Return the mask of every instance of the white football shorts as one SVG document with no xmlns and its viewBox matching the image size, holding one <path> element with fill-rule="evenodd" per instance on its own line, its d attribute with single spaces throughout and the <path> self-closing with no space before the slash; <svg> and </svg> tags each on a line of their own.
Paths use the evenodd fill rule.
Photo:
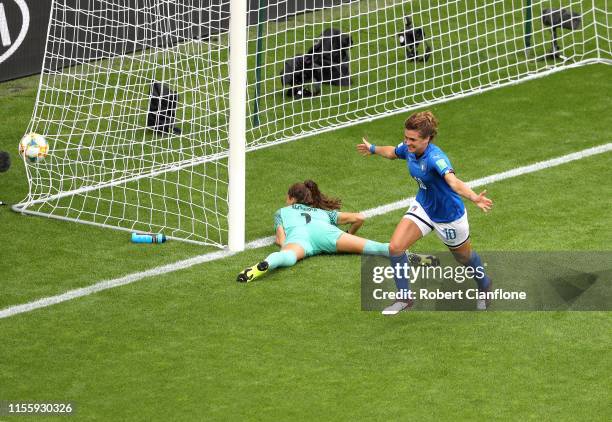
<svg viewBox="0 0 612 422">
<path fill-rule="evenodd" d="M 462 217 L 454 221 L 447 223 L 436 223 L 431 220 L 421 205 L 414 199 L 403 218 L 409 219 L 415 223 L 421 231 L 424 237 L 434 230 L 439 239 L 447 246 L 451 248 L 456 248 L 464 244 L 469 238 L 469 225 L 466 210 Z"/>
</svg>

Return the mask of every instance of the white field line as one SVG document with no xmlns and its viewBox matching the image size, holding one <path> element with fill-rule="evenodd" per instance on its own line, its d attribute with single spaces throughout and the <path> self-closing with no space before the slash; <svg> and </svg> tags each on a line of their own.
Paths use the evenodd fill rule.
<svg viewBox="0 0 612 422">
<path fill-rule="evenodd" d="M 204 263 L 228 257 L 237 254 L 226 250 L 220 250 L 151 269 L 146 271 L 130 274 L 123 277 L 99 282 L 89 286 L 73 290 L 54 296 L 47 297 L 27 303 L 8 307 L 0 310 L 0 319 L 28 312 L 92 294 L 101 291 L 125 285 L 147 278 L 170 273 Z M 475 188 L 503 180 L 538 171 L 602 153 L 612 151 L 612 142 L 602 145 L 518 168 L 471 181 L 467 183 L 471 188 Z M 363 211 L 368 217 L 379 216 L 408 206 L 413 197 Z M 246 244 L 246 249 L 254 249 L 272 245 L 275 238 L 271 236 L 252 241 Z"/>
</svg>

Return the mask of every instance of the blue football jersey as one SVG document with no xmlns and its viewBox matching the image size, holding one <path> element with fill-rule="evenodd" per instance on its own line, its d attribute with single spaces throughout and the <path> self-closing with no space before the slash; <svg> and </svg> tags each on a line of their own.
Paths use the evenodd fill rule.
<svg viewBox="0 0 612 422">
<path fill-rule="evenodd" d="M 415 154 L 408 151 L 408 146 L 402 143 L 395 148 L 396 157 L 406 160 L 409 173 L 418 183 L 419 189 L 416 199 L 426 212 L 431 220 L 438 223 L 445 223 L 454 221 L 462 217 L 465 211 L 465 207 L 459 195 L 455 193 L 444 179 L 444 175 L 454 171 L 448 158 L 444 152 L 434 144 L 430 143 L 423 154 L 418 159 Z"/>
</svg>

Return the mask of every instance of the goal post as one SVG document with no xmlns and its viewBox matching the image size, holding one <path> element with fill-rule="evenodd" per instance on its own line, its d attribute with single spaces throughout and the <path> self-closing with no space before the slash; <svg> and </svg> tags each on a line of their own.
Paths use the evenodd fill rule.
<svg viewBox="0 0 612 422">
<path fill-rule="evenodd" d="M 170 238 L 240 251 L 245 246 L 245 165 L 248 152 L 332 130 L 460 98 L 591 63 L 610 63 L 610 14 L 605 0 L 501 0 L 479 1 L 453 0 L 87 0 L 53 0 L 43 67 L 34 112 L 27 131 L 44 135 L 51 149 L 45 161 L 25 164 L 29 187 L 28 197 L 13 207 L 16 211 L 122 230 L 164 233 Z"/>
<path fill-rule="evenodd" d="M 229 105 L 230 109 L 229 124 L 229 176 L 228 227 L 228 246 L 231 251 L 241 251 L 245 248 L 246 172 L 246 103 L 247 81 L 247 8 L 245 1 L 230 1 L 229 58 L 230 83 L 229 90 Z"/>
</svg>

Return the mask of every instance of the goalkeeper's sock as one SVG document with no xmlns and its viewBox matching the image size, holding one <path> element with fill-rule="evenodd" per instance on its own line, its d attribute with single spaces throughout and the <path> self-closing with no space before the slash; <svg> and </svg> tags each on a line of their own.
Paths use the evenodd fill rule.
<svg viewBox="0 0 612 422">
<path fill-rule="evenodd" d="M 363 254 L 369 255 L 373 255 L 389 257 L 389 243 L 383 243 L 371 240 L 367 240 L 364 247 Z"/>
<path fill-rule="evenodd" d="M 270 271 L 279 267 L 284 267 L 293 266 L 297 261 L 297 257 L 294 251 L 288 250 L 284 250 L 286 251 L 275 252 L 269 255 L 265 260 L 268 264 Z"/>
<path fill-rule="evenodd" d="M 402 301 L 407 301 L 409 298 L 408 293 L 410 289 L 409 286 L 409 267 L 408 258 L 406 253 L 402 253 L 401 255 L 397 256 L 390 256 L 391 264 L 394 270 L 394 278 L 397 290 L 401 293 L 403 298 Z"/>
<path fill-rule="evenodd" d="M 480 257 L 474 250 L 471 255 L 470 259 L 466 267 L 471 268 L 474 274 L 474 279 L 478 285 L 478 289 L 482 291 L 486 290 L 490 286 L 490 281 L 489 277 L 485 274 L 483 265 Z"/>
</svg>

